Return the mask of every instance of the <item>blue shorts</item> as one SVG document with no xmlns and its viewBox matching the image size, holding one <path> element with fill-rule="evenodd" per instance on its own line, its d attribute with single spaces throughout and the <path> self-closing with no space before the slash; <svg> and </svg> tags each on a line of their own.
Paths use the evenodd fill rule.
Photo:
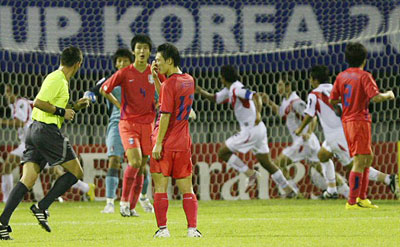
<svg viewBox="0 0 400 247">
<path fill-rule="evenodd" d="M 124 149 L 121 140 L 121 136 L 120 138 L 118 123 L 113 123 L 108 125 L 107 130 L 106 144 L 107 148 L 107 153 L 108 157 L 111 156 L 117 156 L 121 157 L 122 160 L 124 156 Z"/>
</svg>

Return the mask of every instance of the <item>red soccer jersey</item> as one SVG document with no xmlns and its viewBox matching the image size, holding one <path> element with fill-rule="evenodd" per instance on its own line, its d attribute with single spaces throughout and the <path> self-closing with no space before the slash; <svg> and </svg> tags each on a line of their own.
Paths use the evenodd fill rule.
<svg viewBox="0 0 400 247">
<path fill-rule="evenodd" d="M 149 64 L 144 72 L 138 71 L 132 64 L 127 67 L 119 70 L 110 77 L 102 86 L 103 90 L 107 93 L 110 93 L 117 86 L 121 86 L 121 120 L 132 120 L 138 123 L 144 124 L 153 122 L 155 117 L 156 112 L 154 94 L 155 96 L 155 88 L 150 66 Z M 160 80 L 162 81 L 166 78 L 163 76 L 159 76 Z"/>
<path fill-rule="evenodd" d="M 189 132 L 189 124 L 188 122 L 189 114 L 191 110 L 193 102 L 195 89 L 195 85 L 193 77 L 188 74 L 173 74 L 161 84 L 160 101 L 161 105 L 160 110 L 161 113 L 170 113 L 171 115 L 169 125 L 166 134 L 164 138 L 163 149 L 170 151 L 186 151 L 191 148 L 191 138 Z M 158 132 L 159 119 L 158 118 L 155 131 L 155 136 L 157 136 Z"/>
<path fill-rule="evenodd" d="M 371 98 L 379 94 L 379 90 L 377 86 L 375 81 L 370 73 L 363 70 L 359 68 L 352 67 L 347 69 L 339 74 L 337 77 L 330 95 L 330 99 L 337 100 L 340 96 L 341 100 L 343 109 L 342 118 L 342 122 L 357 121 L 366 121 L 371 122 L 371 118 L 369 112 L 368 106 Z"/>
</svg>

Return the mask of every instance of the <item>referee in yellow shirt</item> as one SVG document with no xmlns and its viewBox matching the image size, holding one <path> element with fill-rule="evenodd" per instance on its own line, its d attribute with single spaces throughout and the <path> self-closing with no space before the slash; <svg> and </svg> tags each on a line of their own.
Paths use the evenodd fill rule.
<svg viewBox="0 0 400 247">
<path fill-rule="evenodd" d="M 12 214 L 25 195 L 33 186 L 39 174 L 48 162 L 50 166 L 61 165 L 67 171 L 64 175 L 58 178 L 54 185 L 45 197 L 37 204 L 32 205 L 30 209 L 41 225 L 46 231 L 51 232 L 47 219 L 49 215 L 47 210 L 52 203 L 57 198 L 63 194 L 83 176 L 83 171 L 80 163 L 67 138 L 62 135 L 60 129 L 64 120 L 73 120 L 76 111 L 88 107 L 90 103 L 88 98 L 82 98 L 75 103 L 72 107 L 68 105 L 69 97 L 69 80 L 74 76 L 81 66 L 83 58 L 80 49 L 73 47 L 69 47 L 64 49 L 61 55 L 61 64 L 59 69 L 47 75 L 35 100 L 32 115 L 33 122 L 30 127 L 26 139 L 26 148 L 23 154 L 22 161 L 23 165 L 23 173 L 22 177 L 11 192 L 8 200 L 0 217 L 0 239 L 6 240 L 10 240 L 9 232 L 11 232 L 9 221 Z"/>
</svg>

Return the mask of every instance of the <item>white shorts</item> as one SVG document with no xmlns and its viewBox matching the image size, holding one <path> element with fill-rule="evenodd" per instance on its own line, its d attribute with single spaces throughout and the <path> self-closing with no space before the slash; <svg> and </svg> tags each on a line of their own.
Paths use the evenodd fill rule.
<svg viewBox="0 0 400 247">
<path fill-rule="evenodd" d="M 343 131 L 340 134 L 339 131 L 335 137 L 336 138 L 331 138 L 327 139 L 323 142 L 322 147 L 328 151 L 334 154 L 335 157 L 341 162 L 342 166 L 346 166 L 350 164 L 352 162 L 352 158 L 350 157 L 348 145 Z"/>
<path fill-rule="evenodd" d="M 320 149 L 320 144 L 317 137 L 316 137 L 314 133 L 312 133 L 312 134 L 308 140 L 306 141 L 301 137 L 296 138 L 292 144 L 284 149 L 282 153 L 289 158 L 294 162 L 298 162 L 304 160 L 306 160 L 314 162 L 319 162 L 318 153 Z"/>
<path fill-rule="evenodd" d="M 233 152 L 246 153 L 251 150 L 256 154 L 262 154 L 269 153 L 267 134 L 265 125 L 262 121 L 256 126 L 252 127 L 243 129 L 238 133 L 232 136 L 225 141 L 226 146 Z"/>
<path fill-rule="evenodd" d="M 23 155 L 23 153 L 25 149 L 25 142 L 21 142 L 18 147 L 10 152 L 10 154 L 20 157 L 24 156 Z"/>
</svg>

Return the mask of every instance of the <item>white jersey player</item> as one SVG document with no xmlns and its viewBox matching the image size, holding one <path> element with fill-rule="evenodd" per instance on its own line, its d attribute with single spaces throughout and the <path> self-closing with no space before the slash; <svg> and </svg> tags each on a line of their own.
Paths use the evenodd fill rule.
<svg viewBox="0 0 400 247">
<path fill-rule="evenodd" d="M 334 156 L 340 161 L 343 166 L 352 165 L 352 160 L 350 156 L 349 151 L 340 116 L 340 108 L 334 108 L 329 102 L 329 96 L 333 86 L 329 83 L 323 83 L 329 81 L 329 72 L 326 66 L 319 65 L 313 67 L 311 70 L 310 83 L 314 89 L 309 94 L 307 108 L 305 111 L 306 115 L 307 115 L 300 127 L 295 131 L 298 135 L 307 125 L 312 117 L 317 115 L 323 130 L 325 140 L 319 153 L 319 155 L 321 162 L 332 162 L 330 159 Z M 399 192 L 398 179 L 397 175 L 390 175 L 382 173 L 371 167 L 369 176 L 371 181 L 379 181 L 384 182 L 390 187 L 391 191 L 399 198 Z M 326 173 L 325 179 L 333 179 L 335 174 L 334 171 L 327 170 L 323 172 Z M 328 190 L 322 195 L 326 198 L 330 197 L 336 192 L 331 190 L 328 185 Z"/>
<path fill-rule="evenodd" d="M 249 177 L 247 190 L 255 184 L 257 177 L 257 172 L 247 166 L 234 152 L 246 153 L 250 150 L 255 153 L 257 159 L 264 168 L 272 175 L 272 179 L 282 188 L 288 197 L 293 197 L 297 195 L 297 191 L 294 191 L 287 181 L 282 172 L 272 161 L 269 154 L 267 134 L 265 125 L 261 120 L 261 115 L 260 113 L 262 105 L 261 99 L 257 93 L 244 88 L 244 85 L 239 81 L 239 77 L 236 70 L 233 66 L 226 65 L 221 68 L 221 80 L 226 88 L 215 94 L 211 94 L 198 86 L 196 92 L 201 94 L 204 97 L 217 103 L 230 103 L 233 107 L 235 116 L 240 126 L 240 132 L 233 136 L 227 139 L 225 143 L 220 148 L 218 153 L 219 157 L 236 170 L 243 173 Z"/>
</svg>

